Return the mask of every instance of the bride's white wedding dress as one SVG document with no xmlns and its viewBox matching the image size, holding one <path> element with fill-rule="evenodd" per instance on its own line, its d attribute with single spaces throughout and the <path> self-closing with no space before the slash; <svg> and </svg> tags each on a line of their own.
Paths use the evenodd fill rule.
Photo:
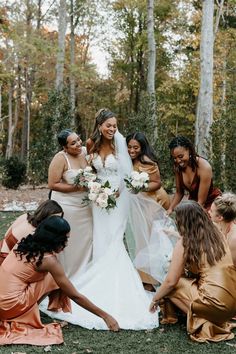
<svg viewBox="0 0 236 354">
<path fill-rule="evenodd" d="M 141 280 L 128 255 L 123 242 L 123 238 L 127 221 L 129 209 L 129 200 L 128 193 L 123 183 L 123 178 L 120 172 L 119 159 L 112 154 L 108 155 L 103 162 L 100 155 L 96 154 L 93 158 L 92 165 L 96 168 L 98 177 L 104 182 L 108 180 L 113 189 L 119 189 L 120 195 L 117 201 L 117 206 L 108 212 L 94 205 L 93 206 L 93 260 L 89 265 L 87 271 L 78 278 L 77 280 L 73 279 L 73 283 L 79 292 L 86 296 L 98 306 L 109 313 L 118 321 L 120 328 L 138 330 L 155 328 L 159 326 L 157 313 L 152 314 L 149 312 L 150 298 L 144 289 Z M 71 323 L 76 324 L 89 329 L 108 329 L 106 325 L 102 319 L 94 315 L 72 302 L 72 313 L 50 313 L 46 311 L 45 302 L 43 311 L 47 313 L 52 317 L 65 320 Z"/>
</svg>

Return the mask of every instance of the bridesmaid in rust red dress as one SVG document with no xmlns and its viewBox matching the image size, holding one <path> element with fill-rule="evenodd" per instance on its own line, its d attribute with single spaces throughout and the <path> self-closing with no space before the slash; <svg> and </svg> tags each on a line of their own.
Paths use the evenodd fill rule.
<svg viewBox="0 0 236 354">
<path fill-rule="evenodd" d="M 103 319 L 110 330 L 117 331 L 119 327 L 115 319 L 106 312 L 93 304 L 89 299 L 78 292 L 66 276 L 62 267 L 57 258 L 57 254 L 63 250 L 67 243 L 69 237 L 70 227 L 66 220 L 58 216 L 51 216 L 40 223 L 33 235 L 30 234 L 21 240 L 16 250 L 12 250 L 5 260 L 0 268 L 0 345 L 19 344 L 44 345 L 58 344 L 63 343 L 63 338 L 60 323 L 55 323 L 43 324 L 40 319 L 39 304 L 44 297 L 49 294 L 49 303 L 48 308 L 52 311 L 60 311 L 69 312 L 71 309 L 69 298 L 82 307 Z"/>
<path fill-rule="evenodd" d="M 184 196 L 185 191 L 188 191 L 189 199 L 196 201 L 207 210 L 209 210 L 212 203 L 217 196 L 221 195 L 221 191 L 217 188 L 213 186 L 212 173 L 212 168 L 208 161 L 202 157 L 199 156 L 196 152 L 193 145 L 190 140 L 183 136 L 177 136 L 170 142 L 169 147 L 174 163 L 176 190 L 174 197 L 168 210 L 168 214 L 171 214 L 177 204 L 181 201 Z"/>
<path fill-rule="evenodd" d="M 34 232 L 36 227 L 46 218 L 49 216 L 57 214 L 58 215 L 63 216 L 63 211 L 60 205 L 56 201 L 52 200 L 46 200 L 40 204 L 36 210 L 32 214 L 26 213 L 23 214 L 18 217 L 9 228 L 5 234 L 4 238 L 0 242 L 0 266 L 9 253 L 21 239 L 29 234 Z"/>
</svg>

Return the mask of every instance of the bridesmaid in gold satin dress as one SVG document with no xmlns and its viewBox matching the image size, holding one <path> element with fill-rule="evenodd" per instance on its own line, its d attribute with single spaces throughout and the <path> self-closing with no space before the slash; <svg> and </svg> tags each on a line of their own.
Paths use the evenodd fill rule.
<svg viewBox="0 0 236 354">
<path fill-rule="evenodd" d="M 149 177 L 149 182 L 148 187 L 145 193 L 159 203 L 163 208 L 168 209 L 170 204 L 170 200 L 168 195 L 162 186 L 159 168 L 157 159 L 145 135 L 141 132 L 136 132 L 128 135 L 126 139 L 129 154 L 132 160 L 134 170 L 140 172 L 144 172 L 148 173 Z"/>
<path fill-rule="evenodd" d="M 209 213 L 212 220 L 223 234 L 227 241 L 231 252 L 234 265 L 236 266 L 236 222 L 235 224 L 236 218 L 236 195 L 230 192 L 222 193 L 222 196 L 217 197 L 212 204 Z"/>
<path fill-rule="evenodd" d="M 117 321 L 106 312 L 92 303 L 89 299 L 78 292 L 66 276 L 60 263 L 57 258 L 57 254 L 63 250 L 67 243 L 70 231 L 70 227 L 67 221 L 58 216 L 51 216 L 40 223 L 33 235 L 29 234 L 27 237 L 22 239 L 16 250 L 12 250 L 5 260 L 0 268 L 0 345 L 19 344 L 44 345 L 59 344 L 63 343 L 63 339 L 61 325 L 57 323 L 42 324 L 38 304 L 45 296 L 49 294 L 49 308 L 53 311 L 58 311 L 62 309 L 68 313 L 71 309 L 70 298 L 77 304 L 89 311 L 102 318 L 110 330 L 117 331 L 119 328 Z"/>
<path fill-rule="evenodd" d="M 145 214 L 145 222 L 143 219 L 142 223 L 146 222 L 150 235 L 151 233 L 153 218 L 158 217 L 162 214 L 160 208 L 149 200 L 154 201 L 161 205 L 164 209 L 168 209 L 170 205 L 170 199 L 166 191 L 162 186 L 158 162 L 154 152 L 145 136 L 142 132 L 135 132 L 130 134 L 126 137 L 126 141 L 129 154 L 131 158 L 134 170 L 138 172 L 146 172 L 149 177 L 149 181 L 147 189 L 139 194 L 140 207 L 143 213 L 148 209 L 148 215 Z M 157 285 L 157 280 L 139 268 L 139 273 L 146 290 L 154 291 L 153 286 Z M 143 235 L 141 235 L 141 228 L 138 230 L 134 230 L 136 247 L 135 252 L 136 257 L 142 248 L 143 240 L 142 242 Z M 147 234 L 144 239 L 148 240 L 151 237 Z M 141 222 L 141 214 L 137 221 Z M 129 247 L 129 239 L 127 238 L 128 249 Z M 135 209 L 135 203 L 132 208 Z M 135 222 L 133 226 L 135 228 Z"/>
<path fill-rule="evenodd" d="M 234 333 L 230 332 L 236 325 L 229 322 L 235 313 L 236 305 L 236 269 L 233 264 L 231 254 L 228 246 L 223 236 L 209 218 L 207 214 L 197 202 L 193 201 L 186 201 L 181 203 L 175 208 L 177 225 L 181 238 L 177 243 L 173 252 L 172 261 L 166 278 L 154 296 L 150 306 L 150 311 L 155 312 L 159 305 L 164 312 L 163 317 L 163 323 L 175 323 L 177 320 L 174 310 L 173 304 L 187 314 L 187 331 L 192 340 L 200 342 L 210 341 L 217 342 L 234 338 Z M 187 270 L 196 275 L 192 279 L 184 277 L 184 270 Z"/>
</svg>

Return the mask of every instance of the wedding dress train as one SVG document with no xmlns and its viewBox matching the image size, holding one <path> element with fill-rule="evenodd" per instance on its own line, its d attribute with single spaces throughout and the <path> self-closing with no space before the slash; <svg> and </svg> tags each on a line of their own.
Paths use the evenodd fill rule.
<svg viewBox="0 0 236 354">
<path fill-rule="evenodd" d="M 72 282 L 79 292 L 86 296 L 93 302 L 111 315 L 118 321 L 120 328 L 126 329 L 139 330 L 149 329 L 158 327 L 158 313 L 149 313 L 150 298 L 144 289 L 139 275 L 132 263 L 125 248 L 123 241 L 124 234 L 126 227 L 129 209 L 129 195 L 124 185 L 119 156 L 112 154 L 108 155 L 105 161 L 102 160 L 99 154 L 94 155 L 92 163 L 96 170 L 98 178 L 103 182 L 108 180 L 113 189 L 119 189 L 120 195 L 117 201 L 117 206 L 108 212 L 94 205 L 93 206 L 93 260 L 88 266 L 87 270 L 77 279 L 72 278 Z M 53 313 L 46 311 L 46 301 L 40 308 L 52 317 L 73 323 L 89 329 L 97 329 L 106 330 L 108 329 L 103 320 L 80 307 L 72 302 L 72 313 Z"/>
</svg>

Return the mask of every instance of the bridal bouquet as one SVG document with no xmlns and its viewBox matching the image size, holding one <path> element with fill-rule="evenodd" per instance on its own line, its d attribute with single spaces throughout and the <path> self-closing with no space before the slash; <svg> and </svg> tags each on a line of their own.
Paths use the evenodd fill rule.
<svg viewBox="0 0 236 354">
<path fill-rule="evenodd" d="M 109 181 L 107 181 L 103 184 L 100 183 L 96 181 L 90 181 L 88 184 L 88 188 L 89 192 L 87 196 L 85 197 L 83 201 L 88 202 L 93 202 L 98 206 L 103 209 L 105 209 L 108 211 L 113 208 L 116 207 L 116 197 L 117 199 L 116 193 L 117 191 L 112 189 L 110 185 Z"/>
<path fill-rule="evenodd" d="M 88 188 L 88 184 L 97 180 L 96 174 L 94 173 L 92 168 L 89 166 L 88 166 L 83 169 L 79 169 L 77 174 L 74 180 L 74 184 L 84 187 Z"/>
<path fill-rule="evenodd" d="M 126 186 L 131 193 L 137 194 L 138 192 L 143 191 L 148 187 L 149 177 L 148 173 L 144 172 L 132 171 L 130 176 L 125 178 L 124 180 L 126 184 Z"/>
</svg>

